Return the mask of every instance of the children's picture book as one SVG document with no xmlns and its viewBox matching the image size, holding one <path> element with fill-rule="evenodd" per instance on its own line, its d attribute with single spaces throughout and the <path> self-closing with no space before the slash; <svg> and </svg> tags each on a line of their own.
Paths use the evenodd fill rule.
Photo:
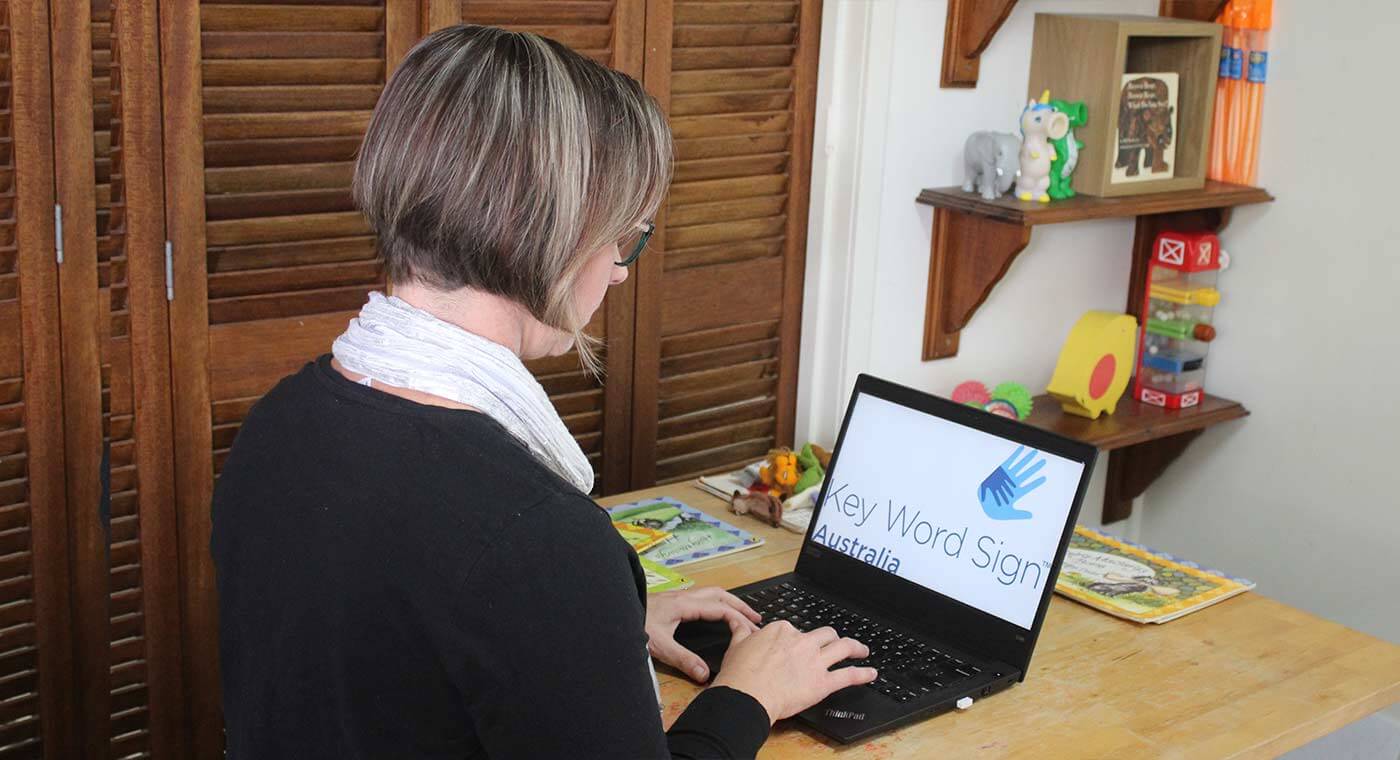
<svg viewBox="0 0 1400 760">
<path fill-rule="evenodd" d="M 1077 525 L 1055 586 L 1058 593 L 1111 615 L 1141 623 L 1164 623 L 1255 588 L 1254 582 L 1201 567 L 1195 563 Z"/>
<path fill-rule="evenodd" d="M 643 557 L 639 557 L 645 576 L 647 593 L 654 593 L 689 588 L 695 584 L 692 580 L 672 569 L 658 564 Z"/>
<path fill-rule="evenodd" d="M 764 543 L 762 539 L 670 497 L 658 497 L 644 501 L 616 506 L 607 510 L 613 521 L 670 533 L 672 538 L 655 545 L 640 554 L 643 558 L 669 568 L 749 549 Z"/>
<path fill-rule="evenodd" d="M 636 552 L 640 554 L 672 537 L 670 533 L 624 522 L 614 522 L 614 527 Z"/>
<path fill-rule="evenodd" d="M 1175 174 L 1177 112 L 1179 75 L 1174 72 L 1158 73 L 1132 73 L 1123 75 L 1118 114 L 1118 134 L 1116 158 L 1111 178 L 1113 184 L 1169 179 Z"/>
</svg>

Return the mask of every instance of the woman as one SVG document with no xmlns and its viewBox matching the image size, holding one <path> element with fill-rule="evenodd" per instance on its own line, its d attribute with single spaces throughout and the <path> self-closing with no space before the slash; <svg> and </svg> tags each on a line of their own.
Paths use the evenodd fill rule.
<svg viewBox="0 0 1400 760">
<path fill-rule="evenodd" d="M 583 327 L 641 251 L 670 178 L 671 140 L 664 116 L 636 82 L 540 37 L 464 25 L 435 33 L 410 52 L 382 92 L 355 166 L 354 195 L 377 235 L 395 297 L 373 296 L 331 351 L 273 389 L 250 412 L 218 482 L 213 507 L 227 741 L 231 758 L 752 757 L 777 719 L 793 715 L 839 688 L 873 680 L 871 668 L 827 669 L 867 648 L 826 629 L 802 633 L 783 622 L 757 629 L 758 615 L 738 598 L 715 588 L 646 597 L 639 561 L 592 500 L 590 464 L 521 360 L 578 350 L 586 361 L 595 361 Z M 726 620 L 735 640 L 716 679 L 663 734 L 649 653 L 701 681 L 709 677 L 703 661 L 673 640 L 678 621 Z"/>
</svg>

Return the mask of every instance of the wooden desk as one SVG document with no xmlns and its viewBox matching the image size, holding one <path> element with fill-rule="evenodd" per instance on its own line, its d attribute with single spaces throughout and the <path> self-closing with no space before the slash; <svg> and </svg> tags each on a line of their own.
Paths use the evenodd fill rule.
<svg viewBox="0 0 1400 760">
<path fill-rule="evenodd" d="M 950 713 L 879 736 L 862 744 L 841 746 L 795 723 L 779 724 L 759 756 L 763 758 L 853 757 L 868 758 L 1020 757 L 1111 758 L 1168 757 L 1193 758 L 1275 757 L 1400 700 L 1400 647 L 1314 616 L 1252 592 L 1157 627 L 1121 621 L 1057 596 L 1052 602 L 1026 681 L 963 712 Z M 727 504 L 688 484 L 674 484 L 600 500 L 608 506 L 663 494 L 727 519 L 766 539 L 764 546 L 681 568 L 699 584 L 732 587 L 793 569 L 801 536 L 727 513 Z M 667 726 L 698 692 L 699 686 L 669 671 L 660 673 Z"/>
</svg>

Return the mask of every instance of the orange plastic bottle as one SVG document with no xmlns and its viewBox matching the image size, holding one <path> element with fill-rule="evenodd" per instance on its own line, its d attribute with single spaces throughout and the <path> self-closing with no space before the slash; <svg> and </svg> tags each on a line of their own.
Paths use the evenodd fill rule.
<svg viewBox="0 0 1400 760">
<path fill-rule="evenodd" d="M 1232 120 L 1231 113 L 1234 92 L 1231 75 L 1233 61 L 1239 46 L 1238 0 L 1234 0 L 1227 5 L 1216 21 L 1223 26 L 1221 44 L 1221 50 L 1214 113 L 1211 130 L 1208 177 L 1214 180 L 1225 182 L 1233 181 L 1230 175 L 1230 141 Z"/>
<path fill-rule="evenodd" d="M 1242 110 L 1242 128 L 1240 140 L 1240 151 L 1236 166 L 1237 183 L 1254 185 L 1257 177 L 1259 140 L 1260 142 L 1264 90 L 1267 78 L 1269 33 L 1272 23 L 1272 0 L 1252 0 L 1248 15 L 1245 19 L 1245 69 L 1241 84 L 1243 101 Z"/>
</svg>

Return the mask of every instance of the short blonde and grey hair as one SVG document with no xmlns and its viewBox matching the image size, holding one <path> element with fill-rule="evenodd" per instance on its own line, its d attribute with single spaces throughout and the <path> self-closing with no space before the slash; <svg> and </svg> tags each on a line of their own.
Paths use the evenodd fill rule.
<svg viewBox="0 0 1400 760">
<path fill-rule="evenodd" d="M 670 182 L 674 144 L 663 112 L 637 81 L 541 36 L 462 24 L 435 32 L 412 49 L 389 79 L 374 110 L 355 165 L 353 197 L 375 231 L 390 282 L 415 282 L 446 290 L 469 286 L 512 299 L 545 325 L 572 333 L 586 365 L 594 358 L 575 312 L 574 286 L 589 254 L 621 238 L 658 208 Z"/>
</svg>

